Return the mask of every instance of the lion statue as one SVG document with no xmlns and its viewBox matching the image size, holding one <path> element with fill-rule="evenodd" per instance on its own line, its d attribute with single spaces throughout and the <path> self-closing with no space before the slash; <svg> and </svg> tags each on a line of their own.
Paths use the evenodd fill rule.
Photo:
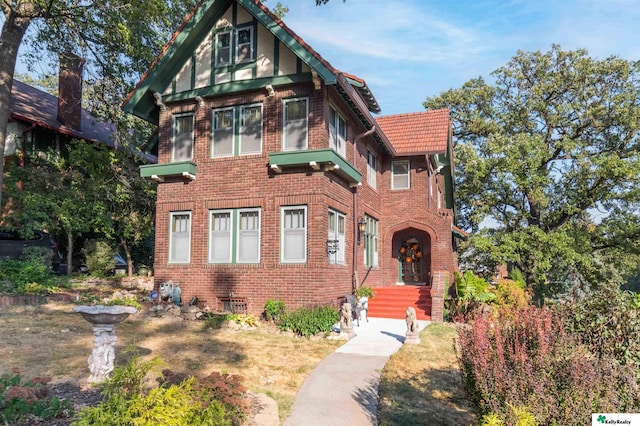
<svg viewBox="0 0 640 426">
<path fill-rule="evenodd" d="M 406 310 L 406 315 L 407 333 L 417 333 L 418 329 L 418 325 L 417 321 L 415 308 L 409 306 Z"/>
</svg>

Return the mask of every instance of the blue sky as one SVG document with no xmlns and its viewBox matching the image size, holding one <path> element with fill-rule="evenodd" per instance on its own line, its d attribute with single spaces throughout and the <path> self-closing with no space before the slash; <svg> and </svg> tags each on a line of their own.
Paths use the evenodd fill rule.
<svg viewBox="0 0 640 426">
<path fill-rule="evenodd" d="M 640 60 L 640 1 L 636 0 L 532 0 L 471 0 L 459 1 L 425 0 L 334 0 L 318 8 L 313 0 L 279 0 L 291 10 L 283 19 L 290 27 L 335 67 L 366 80 L 382 108 L 382 115 L 420 111 L 425 98 L 462 85 L 465 81 L 478 76 L 489 78 L 490 72 L 507 63 L 519 51 L 548 51 L 554 42 L 566 50 L 584 48 L 594 57 L 603 58 L 614 55 L 631 60 Z M 264 3 L 269 7 L 276 5 L 276 0 L 269 0 Z"/>
</svg>

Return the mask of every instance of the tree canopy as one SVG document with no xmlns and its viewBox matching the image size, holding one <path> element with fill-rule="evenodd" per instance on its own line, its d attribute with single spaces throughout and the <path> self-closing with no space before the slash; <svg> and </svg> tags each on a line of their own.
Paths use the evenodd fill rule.
<svg viewBox="0 0 640 426">
<path fill-rule="evenodd" d="M 471 255 L 484 256 L 484 262 L 490 264 L 508 263 L 518 267 L 541 294 L 552 290 L 554 286 L 610 279 L 618 272 L 632 272 L 640 253 L 640 192 L 638 184 L 640 180 L 640 63 L 613 57 L 602 59 L 591 58 L 586 50 L 565 51 L 555 44 L 548 52 L 519 52 L 504 66 L 493 72 L 491 84 L 480 78 L 470 80 L 460 87 L 426 99 L 425 108 L 450 108 L 453 123 L 457 176 L 456 186 L 461 226 L 473 231 Z M 480 228 L 493 223 L 495 229 Z"/>
</svg>

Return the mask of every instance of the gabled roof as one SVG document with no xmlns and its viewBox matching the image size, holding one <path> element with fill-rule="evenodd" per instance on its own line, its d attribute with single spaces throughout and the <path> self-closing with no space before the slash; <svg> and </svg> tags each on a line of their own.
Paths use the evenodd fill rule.
<svg viewBox="0 0 640 426">
<path fill-rule="evenodd" d="M 447 153 L 451 126 L 450 116 L 448 108 L 420 112 L 377 117 L 376 121 L 391 143 L 399 156 L 408 155 Z"/>
<path fill-rule="evenodd" d="M 162 92 L 173 78 L 179 69 L 207 34 L 211 26 L 233 2 L 232 0 L 201 0 L 194 8 L 171 38 L 159 55 L 124 102 L 125 111 L 135 114 L 146 120 L 157 122 L 157 111 L 152 92 Z M 237 2 L 250 12 L 258 21 L 307 64 L 328 85 L 339 84 L 340 76 L 355 88 L 366 104 L 368 111 L 378 113 L 380 108 L 373 95 L 362 79 L 346 74 L 341 73 L 277 17 L 259 0 L 237 0 Z"/>
<path fill-rule="evenodd" d="M 115 148 L 113 136 L 116 127 L 111 123 L 106 123 L 93 116 L 86 110 L 81 110 L 81 129 L 77 130 L 62 124 L 57 118 L 58 104 L 58 97 L 28 85 L 17 80 L 13 80 L 10 104 L 10 115 L 12 119 L 30 123 L 40 127 L 45 128 L 70 137 L 107 145 L 111 148 Z M 151 162 L 157 162 L 157 158 L 153 155 L 136 152 L 136 155 L 141 156 Z"/>
</svg>

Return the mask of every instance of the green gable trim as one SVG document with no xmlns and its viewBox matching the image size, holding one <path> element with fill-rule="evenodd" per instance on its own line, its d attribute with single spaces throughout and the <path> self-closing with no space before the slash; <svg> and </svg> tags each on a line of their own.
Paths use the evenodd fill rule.
<svg viewBox="0 0 640 426">
<path fill-rule="evenodd" d="M 140 177 L 164 176 L 182 176 L 185 172 L 195 176 L 197 168 L 196 164 L 191 161 L 183 161 L 177 162 L 159 164 L 141 165 L 140 168 Z"/>
<path fill-rule="evenodd" d="M 269 153 L 269 162 L 272 167 L 279 166 L 277 167 L 297 166 L 308 165 L 313 161 L 319 165 L 335 165 L 339 167 L 333 171 L 351 183 L 358 183 L 362 182 L 362 175 L 347 161 L 332 149 L 318 149 L 316 150 L 292 151 Z"/>
<path fill-rule="evenodd" d="M 191 99 L 195 98 L 195 96 L 199 96 L 203 97 L 254 90 L 262 88 L 269 84 L 275 86 L 311 81 L 312 77 L 310 73 L 305 73 L 298 75 L 292 75 L 272 77 L 266 77 L 257 79 L 245 80 L 238 80 L 213 86 L 205 87 L 189 91 L 163 96 L 163 102 L 170 102 Z"/>
<path fill-rule="evenodd" d="M 316 71 L 326 84 L 335 84 L 337 81 L 336 75 L 317 58 L 313 55 L 284 29 L 279 25 L 258 6 L 251 0 L 236 0 L 240 4 L 271 32 L 286 46 L 293 51 L 294 54 L 308 65 L 312 70 Z"/>
</svg>

